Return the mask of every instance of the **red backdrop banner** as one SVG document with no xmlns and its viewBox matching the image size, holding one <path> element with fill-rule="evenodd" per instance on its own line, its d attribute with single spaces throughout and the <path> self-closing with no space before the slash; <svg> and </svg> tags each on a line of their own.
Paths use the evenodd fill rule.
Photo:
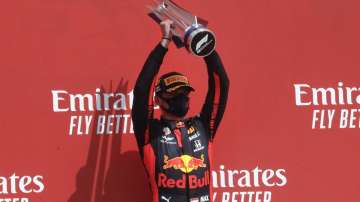
<svg viewBox="0 0 360 202">
<path fill-rule="evenodd" d="M 324 202 L 357 201 L 359 188 L 360 122 L 360 82 L 358 78 L 360 59 L 359 55 L 360 39 L 359 15 L 360 2 L 353 0 L 336 1 L 328 0 L 269 0 L 179 1 L 180 5 L 209 21 L 209 27 L 216 33 L 217 47 L 231 82 L 227 107 L 214 144 L 214 164 L 212 173 L 215 201 L 234 202 Z M 127 202 L 150 201 L 150 192 L 144 168 L 141 163 L 132 129 L 131 112 L 133 85 L 147 56 L 161 38 L 160 28 L 147 15 L 146 5 L 151 4 L 152 0 L 88 0 L 4 1 L 0 9 L 0 38 L 1 96 L 0 183 L 0 201 L 29 202 Z M 191 55 L 184 49 L 177 49 L 172 43 L 159 73 L 178 71 L 186 75 L 196 90 L 191 95 L 191 107 L 189 116 L 198 113 L 204 101 L 207 88 L 207 73 L 203 59 Z"/>
</svg>

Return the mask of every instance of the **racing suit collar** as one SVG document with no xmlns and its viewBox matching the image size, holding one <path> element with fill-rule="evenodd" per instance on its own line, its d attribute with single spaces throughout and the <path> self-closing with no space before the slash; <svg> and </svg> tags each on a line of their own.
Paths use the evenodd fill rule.
<svg viewBox="0 0 360 202">
<path fill-rule="evenodd" d="M 161 119 L 161 122 L 165 123 L 172 129 L 184 127 L 186 127 L 185 125 L 189 120 L 189 118 L 187 118 L 179 120 L 170 120 L 165 118 L 161 116 L 160 121 Z"/>
</svg>

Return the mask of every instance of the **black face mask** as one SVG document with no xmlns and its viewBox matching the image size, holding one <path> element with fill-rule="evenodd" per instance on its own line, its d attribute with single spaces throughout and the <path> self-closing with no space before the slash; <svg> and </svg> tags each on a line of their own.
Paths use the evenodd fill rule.
<svg viewBox="0 0 360 202">
<path fill-rule="evenodd" d="M 178 117 L 182 117 L 185 116 L 189 109 L 188 105 L 189 101 L 189 97 L 187 95 L 181 94 L 179 94 L 170 99 L 165 99 L 169 106 L 169 108 L 167 109 L 163 109 L 167 112 Z"/>
</svg>

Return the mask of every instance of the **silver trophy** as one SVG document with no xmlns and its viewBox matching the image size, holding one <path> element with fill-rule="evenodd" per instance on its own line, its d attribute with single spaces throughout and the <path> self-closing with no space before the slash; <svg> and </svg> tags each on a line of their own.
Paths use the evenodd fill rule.
<svg viewBox="0 0 360 202">
<path fill-rule="evenodd" d="M 173 40 L 177 47 L 180 48 L 185 46 L 188 51 L 193 54 L 200 57 L 204 57 L 210 54 L 215 48 L 215 36 L 213 32 L 207 28 L 208 22 L 205 20 L 195 16 L 188 11 L 176 4 L 170 0 L 155 0 L 155 5 L 149 7 L 150 11 L 149 16 L 153 19 L 158 23 L 166 19 L 169 19 L 173 21 L 175 25 L 175 29 L 173 31 Z"/>
</svg>

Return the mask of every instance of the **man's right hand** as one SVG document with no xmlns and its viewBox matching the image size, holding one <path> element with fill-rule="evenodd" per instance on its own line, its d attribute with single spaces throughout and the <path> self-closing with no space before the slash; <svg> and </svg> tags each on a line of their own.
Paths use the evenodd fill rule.
<svg viewBox="0 0 360 202">
<path fill-rule="evenodd" d="M 168 19 L 163 21 L 160 23 L 161 33 L 162 31 L 162 36 L 161 45 L 166 48 L 167 48 L 169 44 L 171 41 L 173 35 L 173 31 L 175 27 L 174 26 L 173 21 L 172 21 Z"/>
</svg>

